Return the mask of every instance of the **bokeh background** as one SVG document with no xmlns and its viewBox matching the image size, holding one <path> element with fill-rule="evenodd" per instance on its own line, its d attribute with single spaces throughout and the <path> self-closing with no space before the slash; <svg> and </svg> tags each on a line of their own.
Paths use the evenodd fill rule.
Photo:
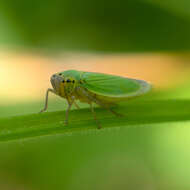
<svg viewBox="0 0 190 190">
<path fill-rule="evenodd" d="M 169 0 L 162 1 L 152 0 L 89 1 L 85 0 L 76 1 L 62 0 L 40 0 L 26 1 L 0 0 L 0 118 L 16 116 L 38 112 L 43 107 L 45 92 L 50 85 L 49 78 L 53 73 L 68 69 L 75 69 L 87 71 L 101 72 L 142 79 L 149 81 L 153 84 L 152 95 L 148 98 L 159 100 L 187 101 L 186 106 L 190 106 L 188 102 L 190 95 L 190 13 L 189 9 L 190 4 L 188 0 L 175 1 Z M 190 189 L 190 153 L 189 149 L 190 141 L 190 121 L 184 121 L 134 125 L 130 127 L 119 127 L 98 131 L 94 130 L 87 132 L 69 133 L 65 135 L 56 135 L 0 143 L 0 189 L 11 190 L 65 189 L 69 190 L 82 189 L 100 190 L 111 189 L 135 189 L 158 190 L 177 189 L 186 190 Z M 63 110 L 67 107 L 65 101 L 52 95 L 50 99 L 49 111 Z M 150 109 L 150 113 L 156 111 Z"/>
</svg>

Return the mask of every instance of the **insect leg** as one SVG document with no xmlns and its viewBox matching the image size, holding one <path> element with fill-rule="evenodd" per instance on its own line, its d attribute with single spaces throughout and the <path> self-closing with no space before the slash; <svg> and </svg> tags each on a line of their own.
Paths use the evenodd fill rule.
<svg viewBox="0 0 190 190">
<path fill-rule="evenodd" d="M 96 121 L 98 128 L 98 129 L 102 128 L 99 122 L 96 117 L 96 115 L 94 109 L 92 105 L 92 103 L 90 103 L 91 112 L 92 112 L 95 122 Z"/>
<path fill-rule="evenodd" d="M 99 100 L 91 95 L 83 89 L 79 87 L 78 87 L 85 97 L 89 99 L 90 101 L 94 102 L 99 105 L 113 113 L 114 115 L 122 117 L 120 116 L 124 116 L 122 114 L 118 113 L 113 110 L 108 106 L 103 103 Z"/>
<path fill-rule="evenodd" d="M 49 88 L 48 88 L 46 92 L 45 102 L 45 106 L 44 107 L 40 112 L 41 113 L 47 110 L 48 106 L 48 98 L 49 92 L 51 92 L 55 94 L 56 94 L 54 90 Z"/>
<path fill-rule="evenodd" d="M 76 102 L 74 100 L 74 104 L 77 109 L 81 109 L 80 108 Z"/>
<path fill-rule="evenodd" d="M 125 116 L 123 114 L 115 112 L 112 108 L 108 108 L 110 112 L 111 112 L 116 116 L 121 117 Z"/>
<path fill-rule="evenodd" d="M 103 107 L 105 107 L 105 105 L 94 97 L 87 92 L 87 91 L 80 87 L 76 88 L 81 92 L 78 94 L 82 93 L 82 95 L 86 97 L 89 101 L 89 102 L 93 102 Z"/>
<path fill-rule="evenodd" d="M 68 107 L 66 111 L 65 120 L 65 125 L 69 124 L 68 123 L 68 115 L 73 103 L 74 103 L 75 99 L 74 100 L 73 96 L 70 102 L 67 98 L 68 103 Z"/>
</svg>

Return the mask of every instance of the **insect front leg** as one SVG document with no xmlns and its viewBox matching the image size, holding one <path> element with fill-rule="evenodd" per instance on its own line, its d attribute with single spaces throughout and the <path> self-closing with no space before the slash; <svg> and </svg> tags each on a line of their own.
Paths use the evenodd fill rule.
<svg viewBox="0 0 190 190">
<path fill-rule="evenodd" d="M 68 105 L 68 107 L 66 111 L 65 118 L 65 125 L 69 124 L 68 123 L 68 115 L 73 103 L 74 103 L 75 99 L 74 95 L 73 97 L 72 95 L 71 100 L 67 99 Z"/>
<path fill-rule="evenodd" d="M 44 107 L 40 112 L 41 113 L 47 110 L 48 106 L 48 98 L 49 92 L 51 92 L 55 94 L 56 94 L 54 90 L 49 88 L 48 88 L 46 92 L 45 102 L 45 106 Z"/>
</svg>

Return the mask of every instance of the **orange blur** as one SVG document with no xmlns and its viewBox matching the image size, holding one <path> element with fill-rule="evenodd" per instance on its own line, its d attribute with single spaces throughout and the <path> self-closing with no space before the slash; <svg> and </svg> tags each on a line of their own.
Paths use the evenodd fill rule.
<svg viewBox="0 0 190 190">
<path fill-rule="evenodd" d="M 71 53 L 69 54 L 65 54 L 53 57 L 49 57 L 27 53 L 19 52 L 21 53 L 1 52 L 0 55 L 0 104 L 5 100 L 11 102 L 18 100 L 38 99 L 44 97 L 45 91 L 50 85 L 49 78 L 53 73 L 69 69 L 75 69 L 87 71 L 108 73 L 118 75 L 147 80 L 149 81 L 158 88 L 162 87 L 163 88 L 173 85 L 177 82 L 183 81 L 185 75 L 184 73 L 190 68 L 186 69 L 179 64 L 182 60 L 174 55 L 166 54 L 150 54 L 112 55 L 78 54 Z"/>
</svg>

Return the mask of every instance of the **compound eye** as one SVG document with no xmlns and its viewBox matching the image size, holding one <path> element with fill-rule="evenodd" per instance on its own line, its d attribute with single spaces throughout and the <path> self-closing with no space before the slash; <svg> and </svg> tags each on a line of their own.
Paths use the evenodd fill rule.
<svg viewBox="0 0 190 190">
<path fill-rule="evenodd" d="M 72 81 L 69 79 L 68 78 L 66 82 L 68 82 L 68 83 Z"/>
</svg>

